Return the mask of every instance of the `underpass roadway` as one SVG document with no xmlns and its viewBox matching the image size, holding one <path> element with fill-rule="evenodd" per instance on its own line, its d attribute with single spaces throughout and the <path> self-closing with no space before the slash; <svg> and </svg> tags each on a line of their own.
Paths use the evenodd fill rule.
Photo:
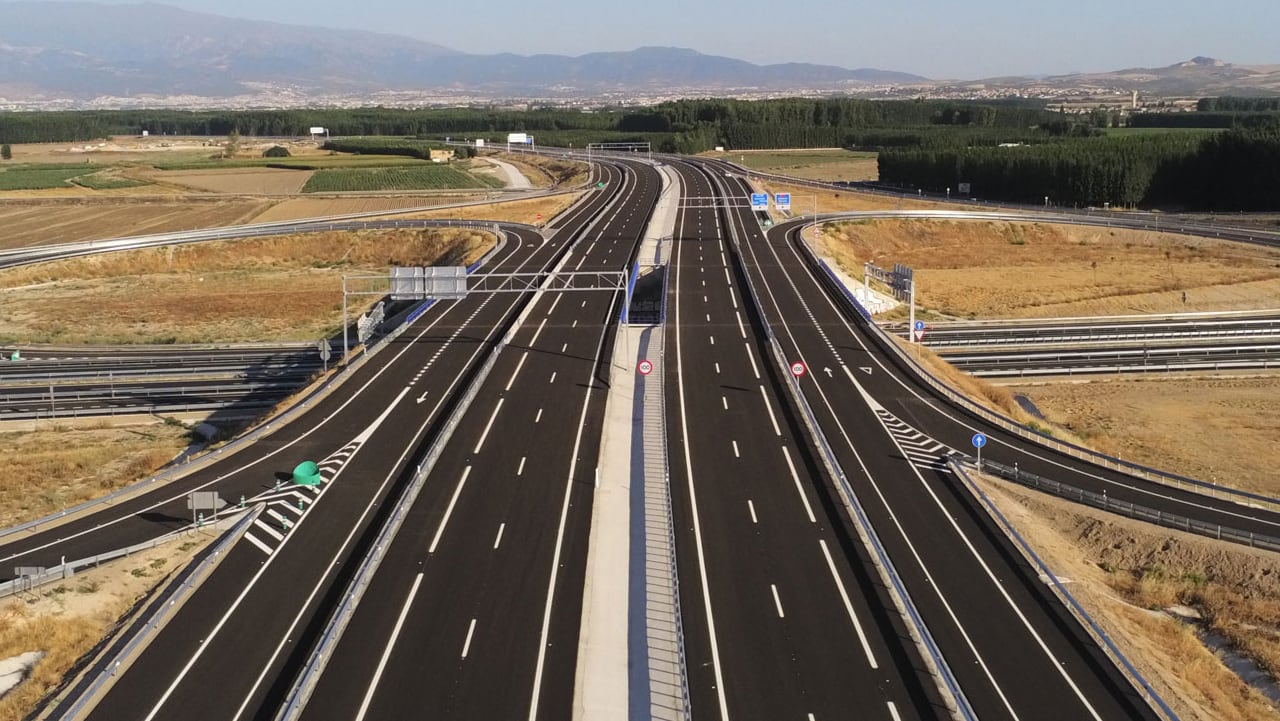
<svg viewBox="0 0 1280 721">
<path fill-rule="evenodd" d="M 675 232 L 668 301 L 666 380 L 672 494 L 691 705 L 697 719 L 842 719 L 856 709 L 859 719 L 945 719 L 946 709 L 889 600 L 867 556 L 825 485 L 803 430 L 783 394 L 754 309 L 744 295 L 739 264 L 734 264 L 722 194 L 695 165 L 673 160 L 685 194 Z"/>
<path fill-rule="evenodd" d="M 389 491 L 412 466 L 412 453 L 429 439 L 487 353 L 531 294 L 490 294 L 436 303 L 387 347 L 356 369 L 337 392 L 331 392 L 294 420 L 248 446 L 181 479 L 60 523 L 7 534 L 0 549 L 3 574 L 17 565 L 54 566 L 59 558 L 78 558 L 159 535 L 192 522 L 184 500 L 193 490 L 215 490 L 234 505 L 240 499 L 269 502 L 268 512 L 219 567 L 217 572 L 104 698 L 93 715 L 100 718 L 227 718 L 257 714 L 257 705 L 279 681 L 272 673 L 294 652 L 289 637 L 275 643 L 257 634 L 262 628 L 305 632 L 369 529 Z M 506 246 L 481 273 L 544 272 L 566 249 L 570 240 L 616 197 L 612 190 L 593 194 L 558 219 L 547 238 L 522 228 L 510 231 Z M 236 658 L 243 660 L 245 639 L 261 639 L 256 663 L 241 663 L 225 657 L 214 662 L 215 672 L 200 664 L 216 635 L 225 646 L 243 645 Z M 323 482 L 318 491 L 289 487 L 289 469 L 304 458 L 319 461 Z M 191 704 L 184 698 L 193 686 L 218 697 L 209 703 Z M 607 168 L 608 178 L 621 179 L 621 171 Z"/>
<path fill-rule="evenodd" d="M 1157 718 L 1147 704 L 1002 537 L 992 531 L 987 518 L 942 471 L 908 453 L 922 440 L 900 425 L 902 410 L 885 407 L 869 389 L 886 384 L 887 374 L 859 354 L 858 341 L 823 288 L 797 264 L 784 233 L 766 236 L 748 207 L 731 213 L 744 263 L 788 361 L 808 368 L 798 383 L 842 469 L 894 563 L 909 594 L 978 719 L 1114 719 Z M 751 190 L 739 177 L 723 180 L 727 197 L 744 199 Z M 723 177 L 714 164 L 709 172 Z"/>
<path fill-rule="evenodd" d="M 537 299 L 528 320 L 503 354 L 424 485 L 323 669 L 301 718 L 349 720 L 430 717 L 434 719 L 563 719 L 571 718 L 587 550 L 613 333 L 623 300 L 621 291 L 597 290 L 577 292 L 548 291 Z M 621 271 L 629 268 L 662 184 L 653 168 L 634 164 L 615 212 L 583 239 L 565 271 Z"/>
</svg>

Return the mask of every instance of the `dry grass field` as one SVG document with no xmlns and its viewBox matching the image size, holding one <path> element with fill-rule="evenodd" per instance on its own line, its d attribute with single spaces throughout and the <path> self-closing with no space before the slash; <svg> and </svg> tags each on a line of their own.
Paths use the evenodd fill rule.
<svg viewBox="0 0 1280 721">
<path fill-rule="evenodd" d="M 1206 626 L 1224 637 L 1274 676 L 1280 676 L 1280 562 L 1274 554 L 1159 528 L 1086 508 L 996 480 L 978 479 L 979 484 L 1057 575 L 1071 580 L 1066 586 L 1185 721 L 1276 721 L 1280 714 L 1264 696 L 1248 686 L 1200 641 L 1193 629 L 1163 612 L 1174 605 L 1191 607 L 1202 615 Z"/>
<path fill-rule="evenodd" d="M 1220 310 L 1240 310 L 1280 307 L 1280 250 L 1223 241 L 1152 232 L 1030 223 L 898 220 L 845 222 L 825 227 L 820 246 L 850 274 L 860 278 L 864 261 L 871 259 L 884 268 L 898 261 L 916 268 L 917 304 L 925 310 L 923 317 L 979 318 L 1059 317 Z"/>
<path fill-rule="evenodd" d="M 0 273 L 0 338 L 17 343 L 184 343 L 307 340 L 330 336 L 341 326 L 341 274 L 384 272 L 389 265 L 468 264 L 493 245 L 493 235 L 473 231 L 432 229 L 319 233 L 156 248 L 40 264 Z"/>
<path fill-rule="evenodd" d="M 536 225 L 544 225 L 557 214 L 572 205 L 582 194 L 578 192 L 547 197 L 457 208 L 428 211 L 398 217 L 411 218 L 445 218 L 467 220 L 498 220 Z"/>
<path fill-rule="evenodd" d="M 473 193 L 435 193 L 419 195 L 393 195 L 373 197 L 324 197 L 287 199 L 268 208 L 254 218 L 252 222 L 270 222 L 355 213 L 396 210 L 406 208 L 460 202 L 483 199 L 486 195 Z"/>
<path fill-rule="evenodd" d="M 98 428 L 58 428 L 36 431 L 0 432 L 0 447 L 5 449 L 5 478 L 0 487 L 0 529 L 53 513 L 147 477 L 175 457 L 189 444 L 184 426 L 159 423 L 150 426 L 114 428 L 105 424 Z"/>
<path fill-rule="evenodd" d="M 1280 459 L 1276 442 L 1276 429 L 1280 427 L 1280 377 L 1233 376 L 1210 378 L 1194 378 L 1156 375 L 1138 378 L 1118 377 L 1056 384 L 1010 385 L 1007 390 L 1026 395 L 1038 406 L 1050 422 L 1066 428 L 1094 448 L 1122 458 L 1195 478 L 1280 497 L 1280 476 L 1275 472 Z"/>
<path fill-rule="evenodd" d="M 832 181 L 872 181 L 879 180 L 877 154 L 873 152 L 859 152 L 840 149 L 808 149 L 804 150 L 781 150 L 739 151 L 722 153 L 708 152 L 706 156 L 727 160 L 757 171 L 813 180 Z"/>
<path fill-rule="evenodd" d="M 113 200 L 89 199 L 74 201 L 0 200 L 0 225 L 5 230 L 0 236 L 0 249 L 100 239 L 208 227 L 218 227 L 249 222 L 272 205 L 269 201 L 237 198 L 221 199 L 153 199 L 122 198 Z"/>
</svg>

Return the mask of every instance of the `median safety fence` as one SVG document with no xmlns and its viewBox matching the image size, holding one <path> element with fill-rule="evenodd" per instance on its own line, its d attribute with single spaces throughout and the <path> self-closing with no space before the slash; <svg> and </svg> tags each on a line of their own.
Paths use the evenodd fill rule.
<svg viewBox="0 0 1280 721">
<path fill-rule="evenodd" d="M 304 413 L 343 383 L 370 358 L 402 334 L 434 301 L 424 301 L 421 307 L 406 315 L 405 319 L 341 371 L 327 378 L 297 403 L 250 432 L 209 453 L 195 459 L 187 458 L 183 464 L 172 466 L 150 477 L 116 490 L 101 497 L 84 502 L 47 516 L 0 530 L 0 544 L 9 536 L 21 532 L 35 533 L 45 526 L 65 520 L 78 514 L 114 503 L 199 470 L 228 455 L 243 449 Z M 465 222 L 450 224 L 446 221 L 390 221 L 402 223 L 430 223 L 434 226 L 461 227 L 477 227 L 493 231 L 493 224 Z M 221 409 L 222 404 L 185 404 L 179 407 L 167 406 L 154 409 L 167 412 Z M 485 255 L 485 262 L 491 260 L 499 248 L 507 243 L 507 231 L 499 231 L 499 243 Z M 520 224 L 502 223 L 503 227 L 533 229 Z"/>
<path fill-rule="evenodd" d="M 911 355 L 904 351 L 891 335 L 872 320 L 869 312 L 844 285 L 836 274 L 817 254 L 800 232 L 798 245 L 813 267 L 818 268 L 833 289 L 843 289 L 842 297 L 849 302 L 882 349 L 894 356 L 916 377 L 953 405 L 982 420 L 1017 436 L 1095 465 L 1142 479 L 1187 491 L 1224 498 L 1245 506 L 1258 507 L 1280 512 L 1280 499 L 1236 489 L 1225 487 L 1163 471 L 1120 459 L 1064 441 L 1026 427 L 1006 416 L 976 403 L 935 376 Z"/>
<path fill-rule="evenodd" d="M 780 374 L 794 404 L 799 410 L 809 436 L 818 450 L 821 462 L 832 479 L 858 535 L 908 632 L 952 717 L 960 721 L 977 721 L 977 717 L 883 546 L 823 432 L 798 382 L 791 373 L 790 364 L 773 331 L 763 304 L 742 258 L 735 226 L 730 222 L 730 253 L 732 260 L 745 279 L 746 299 L 758 313 L 767 338 L 775 369 Z"/>
<path fill-rule="evenodd" d="M 1209 523 L 1142 505 L 1110 498 L 1106 494 L 1089 491 L 1021 470 L 1016 465 L 1012 466 L 984 459 L 982 463 L 982 471 L 1016 483 L 1072 501 L 1154 524 L 1182 531 L 1265 550 L 1280 551 L 1280 537 L 1257 533 L 1218 524 Z"/>
<path fill-rule="evenodd" d="M 104 653 L 101 662 L 83 678 L 55 710 L 53 717 L 70 721 L 86 717 L 137 658 L 180 610 L 186 602 L 217 567 L 267 505 L 259 504 L 250 510 L 207 552 L 199 563 L 188 570 L 166 589 L 159 599 L 152 603 L 148 615 L 135 621 L 128 633 L 115 641 Z"/>
<path fill-rule="evenodd" d="M 416 469 L 413 478 L 396 502 L 390 515 L 344 591 L 342 602 L 331 615 L 304 667 L 297 677 L 276 717 L 276 721 L 292 721 L 300 718 L 372 580 L 427 479 L 503 351 L 526 321 L 541 296 L 600 218 L 596 216 L 578 235 L 574 242 L 564 249 L 559 260 L 492 350 L 453 410 Z"/>
<path fill-rule="evenodd" d="M 1061 602 L 1131 683 L 1135 689 L 1155 712 L 1167 721 L 1179 721 L 1179 718 L 1158 693 L 1115 644 L 1107 633 L 1078 602 L 1052 570 L 1042 560 L 970 476 L 968 463 L 959 463 L 954 457 L 949 457 L 946 462 L 956 477 L 960 479 L 968 492 L 974 497 L 1026 560 L 1036 571 Z M 978 471 L 986 471 L 989 463 L 984 461 Z"/>
</svg>

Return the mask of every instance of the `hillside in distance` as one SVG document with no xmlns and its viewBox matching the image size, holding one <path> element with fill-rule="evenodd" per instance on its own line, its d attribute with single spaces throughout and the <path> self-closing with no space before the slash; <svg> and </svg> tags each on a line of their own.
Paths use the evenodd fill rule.
<svg viewBox="0 0 1280 721">
<path fill-rule="evenodd" d="M 0 30 L 0 95 L 10 99 L 169 96 L 228 97 L 283 86 L 294 90 L 352 94 L 388 90 L 444 90 L 464 88 L 471 93 L 526 97 L 565 92 L 593 93 L 666 88 L 732 89 L 845 88 L 856 85 L 921 82 L 926 79 L 905 73 L 798 63 L 761 66 L 731 58 L 705 55 L 689 49 L 650 47 L 627 52 L 594 53 L 575 57 L 557 55 L 469 54 L 403 36 L 226 18 L 152 3 L 108 5 L 86 2 L 6 2 Z"/>
<path fill-rule="evenodd" d="M 1102 73 L 1076 73 L 1039 78 L 1007 77 L 982 80 L 970 84 L 1023 92 L 1035 89 L 1066 89 L 1122 92 L 1137 91 L 1146 96 L 1169 96 L 1200 97 L 1227 95 L 1280 95 L 1280 65 L 1236 65 L 1212 58 L 1198 56 L 1189 60 L 1158 68 L 1134 68 Z"/>
</svg>

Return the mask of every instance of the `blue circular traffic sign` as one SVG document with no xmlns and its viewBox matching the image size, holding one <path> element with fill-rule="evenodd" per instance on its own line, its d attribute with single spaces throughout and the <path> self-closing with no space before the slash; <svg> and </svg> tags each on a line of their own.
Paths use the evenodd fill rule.
<svg viewBox="0 0 1280 721">
<path fill-rule="evenodd" d="M 972 445 L 976 448 L 981 448 L 985 446 L 987 442 L 987 438 L 984 434 L 980 433 L 976 433 L 972 438 Z"/>
<path fill-rule="evenodd" d="M 925 329 L 925 322 L 922 320 L 917 320 L 914 325 L 914 330 L 920 331 Z"/>
</svg>

